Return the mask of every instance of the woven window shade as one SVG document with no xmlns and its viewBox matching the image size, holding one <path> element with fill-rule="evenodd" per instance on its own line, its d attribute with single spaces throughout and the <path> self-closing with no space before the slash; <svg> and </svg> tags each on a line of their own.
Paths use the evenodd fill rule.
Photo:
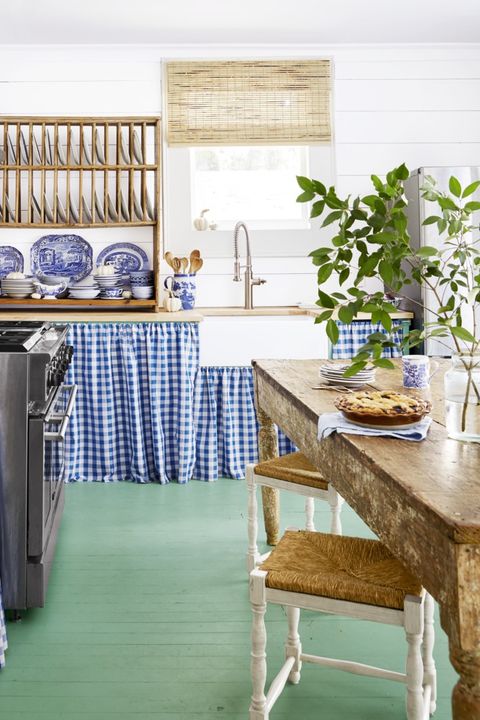
<svg viewBox="0 0 480 720">
<path fill-rule="evenodd" d="M 302 61 L 261 61 L 167 62 L 167 137 L 169 145 L 191 145 L 315 144 L 331 142 L 330 116 L 330 61 L 326 60 Z"/>
</svg>

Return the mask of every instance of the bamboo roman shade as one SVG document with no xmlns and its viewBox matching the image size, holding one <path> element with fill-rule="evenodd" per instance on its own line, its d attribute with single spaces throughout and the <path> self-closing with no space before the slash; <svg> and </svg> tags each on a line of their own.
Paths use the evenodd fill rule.
<svg viewBox="0 0 480 720">
<path fill-rule="evenodd" d="M 289 60 L 261 61 L 180 61 L 167 63 L 167 137 L 169 145 L 191 145 L 316 144 L 329 142 L 331 138 L 330 115 L 330 60 Z"/>
</svg>

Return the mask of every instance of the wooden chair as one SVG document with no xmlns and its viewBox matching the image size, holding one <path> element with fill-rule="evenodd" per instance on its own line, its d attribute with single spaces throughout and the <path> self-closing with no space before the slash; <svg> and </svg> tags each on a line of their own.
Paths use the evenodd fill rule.
<svg viewBox="0 0 480 720">
<path fill-rule="evenodd" d="M 305 496 L 306 529 L 314 532 L 314 504 L 316 499 L 328 502 L 331 510 L 331 533 L 341 535 L 342 531 L 340 515 L 342 506 L 344 501 L 331 484 L 329 484 L 301 452 L 295 452 L 253 465 L 248 465 L 246 469 L 246 480 L 248 495 L 248 539 L 247 568 L 249 572 L 267 557 L 268 553 L 260 556 L 257 545 L 258 529 L 257 485 L 283 490 Z"/>
<path fill-rule="evenodd" d="M 288 530 L 264 564 L 250 572 L 250 596 L 253 615 L 251 664 L 253 688 L 249 720 L 269 720 L 272 708 L 288 681 L 295 684 L 299 682 L 302 662 L 308 662 L 357 674 L 383 678 L 406 684 L 406 708 L 408 720 L 426 720 L 436 707 L 436 670 L 432 654 L 434 641 L 433 618 L 433 601 L 420 584 L 389 552 L 379 541 L 333 535 L 314 532 Z M 303 652 L 298 631 L 300 608 L 404 627 L 408 646 L 405 674 L 354 662 L 307 654 Z M 266 628 L 264 619 L 267 603 L 279 604 L 287 607 L 288 633 L 285 646 L 285 661 L 265 696 L 266 673 Z"/>
</svg>

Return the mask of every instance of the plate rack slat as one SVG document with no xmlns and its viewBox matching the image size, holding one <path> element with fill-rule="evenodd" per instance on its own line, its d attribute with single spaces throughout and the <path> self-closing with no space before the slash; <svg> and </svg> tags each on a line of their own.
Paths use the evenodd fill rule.
<svg viewBox="0 0 480 720">
<path fill-rule="evenodd" d="M 82 228 L 151 226 L 153 238 L 153 265 L 156 289 L 154 308 L 159 309 L 160 292 L 158 278 L 160 258 L 162 254 L 160 212 L 161 182 L 161 146 L 160 117 L 61 117 L 9 116 L 0 118 L 0 228 L 41 228 L 47 230 Z M 26 299 L 21 304 L 28 304 L 31 299 Z M 37 306 L 42 301 L 32 300 Z M 2 298 L 4 306 L 8 298 Z"/>
</svg>

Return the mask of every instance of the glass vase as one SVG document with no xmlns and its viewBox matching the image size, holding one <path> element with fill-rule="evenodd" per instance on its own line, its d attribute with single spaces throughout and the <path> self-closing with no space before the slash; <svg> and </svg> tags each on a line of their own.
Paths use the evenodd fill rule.
<svg viewBox="0 0 480 720">
<path fill-rule="evenodd" d="M 452 358 L 452 367 L 445 373 L 444 384 L 445 392 L 446 426 L 449 437 L 459 440 L 470 442 L 480 442 L 480 353 L 457 353 Z"/>
</svg>

